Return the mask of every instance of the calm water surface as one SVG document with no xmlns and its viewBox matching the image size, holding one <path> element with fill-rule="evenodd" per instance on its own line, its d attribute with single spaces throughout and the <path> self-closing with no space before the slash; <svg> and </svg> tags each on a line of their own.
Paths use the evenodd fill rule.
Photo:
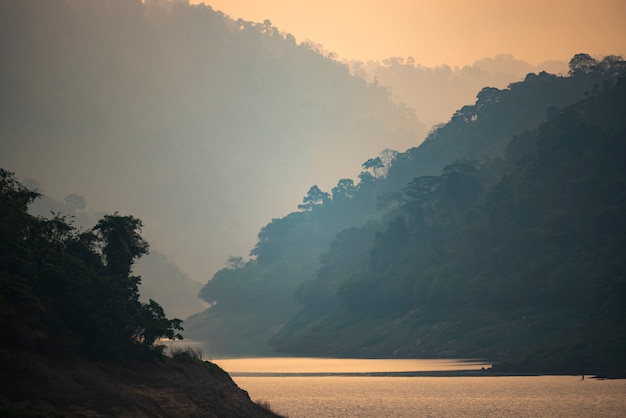
<svg viewBox="0 0 626 418">
<path fill-rule="evenodd" d="M 351 375 L 351 373 L 412 372 L 443 370 L 478 370 L 486 364 L 478 362 L 462 362 L 455 360 L 385 360 L 352 359 L 271 358 L 267 359 L 236 359 L 212 360 L 232 375 L 237 384 L 248 392 L 254 401 L 268 401 L 274 411 L 292 418 L 303 417 L 449 417 L 470 416 L 493 417 L 626 417 L 626 380 L 600 380 L 570 376 L 499 377 L 491 376 L 437 377 L 414 377 Z"/>
</svg>

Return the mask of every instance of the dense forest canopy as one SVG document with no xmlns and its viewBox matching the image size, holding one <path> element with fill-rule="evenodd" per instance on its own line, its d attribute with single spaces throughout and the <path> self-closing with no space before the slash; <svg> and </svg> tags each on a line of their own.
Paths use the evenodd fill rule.
<svg viewBox="0 0 626 418">
<path fill-rule="evenodd" d="M 497 306 L 590 307 L 597 305 L 612 312 L 623 304 L 623 294 L 616 289 L 621 286 L 624 261 L 616 255 L 625 243 L 626 232 L 622 228 L 624 177 L 623 153 L 624 129 L 622 125 L 624 83 L 620 82 L 613 90 L 566 109 L 538 129 L 516 137 L 507 151 L 503 165 L 495 179 L 489 174 L 495 171 L 492 162 L 478 167 L 475 161 L 462 161 L 446 166 L 440 176 L 423 176 L 415 178 L 402 190 L 397 208 L 389 214 L 387 225 L 375 235 L 366 263 L 354 263 L 352 278 L 343 286 L 337 286 L 337 298 L 348 306 L 363 307 L 360 315 L 375 315 L 377 310 L 404 310 L 421 306 L 463 306 L 479 303 L 482 307 Z M 340 252 L 358 248 L 350 241 L 337 240 L 334 245 L 342 245 Z M 322 271 L 337 269 L 327 256 L 322 258 Z M 376 298 L 376 303 L 359 301 L 362 293 Z M 323 275 L 314 288 L 330 284 Z M 522 142 L 531 152 L 522 154 L 517 147 Z M 352 275 L 344 273 L 335 279 L 343 281 Z M 366 282 L 373 287 L 366 291 Z"/>
<path fill-rule="evenodd" d="M 509 357 L 528 355 L 524 348 L 544 344 L 553 350 L 533 357 L 530 367 L 556 371 L 577 371 L 583 356 L 589 369 L 605 372 L 623 371 L 626 336 L 623 319 L 626 302 L 626 232 L 624 228 L 626 177 L 626 106 L 626 79 L 611 79 L 597 86 L 590 97 L 557 113 L 537 129 L 513 137 L 502 160 L 481 163 L 464 159 L 445 167 L 441 175 L 416 177 L 396 196 L 397 204 L 379 230 L 361 229 L 371 244 L 365 248 L 341 234 L 322 258 L 316 278 L 299 289 L 298 294 L 305 307 L 272 341 L 281 349 L 303 353 L 349 354 L 353 352 L 418 356 L 446 355 Z M 625 63 L 618 63 L 622 76 Z"/>
<path fill-rule="evenodd" d="M 106 359 L 135 358 L 148 358 L 162 351 L 154 344 L 158 338 L 181 338 L 181 320 L 167 318 L 161 306 L 152 299 L 146 303 L 140 302 L 138 288 L 141 278 L 131 274 L 134 262 L 148 251 L 148 243 L 140 236 L 142 221 L 132 216 L 106 215 L 91 229 L 82 232 L 71 225 L 71 220 L 58 214 L 50 218 L 36 217 L 28 214 L 28 206 L 40 195 L 18 182 L 12 173 L 0 168 L 0 329 L 5 348 L 57 356 L 70 356 L 78 354 L 88 358 Z"/>
<path fill-rule="evenodd" d="M 302 354 L 430 356 L 438 355 L 493 356 L 504 353 L 509 359 L 543 340 L 578 366 L 583 349 L 598 370 L 624 366 L 614 354 L 625 347 L 622 316 L 625 303 L 624 217 L 626 108 L 626 65 L 620 57 L 609 56 L 599 61 L 583 53 L 571 59 L 569 75 L 533 74 L 503 90 L 488 87 L 479 92 L 476 103 L 458 110 L 449 123 L 436 129 L 420 147 L 365 161 L 358 185 L 349 179 L 340 180 L 330 194 L 312 186 L 298 211 L 273 221 L 261 230 L 251 261 L 227 267 L 205 285 L 199 295 L 216 306 L 190 319 L 192 334 L 218 332 L 251 314 L 267 318 L 266 329 L 274 329 L 270 343 L 280 350 Z M 284 291 L 292 292 L 302 308 L 293 311 L 285 326 L 273 313 Z M 261 297 L 253 309 L 234 305 L 227 295 L 256 294 L 271 289 L 267 303 Z M 571 368 L 555 361 L 552 370 Z M 284 298 L 283 308 L 294 302 Z"/>
</svg>

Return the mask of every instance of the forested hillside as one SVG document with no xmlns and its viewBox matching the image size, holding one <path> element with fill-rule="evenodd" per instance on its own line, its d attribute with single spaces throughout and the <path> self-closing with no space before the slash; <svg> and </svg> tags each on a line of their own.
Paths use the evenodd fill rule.
<svg viewBox="0 0 626 418">
<path fill-rule="evenodd" d="M 272 216 L 281 216 L 295 209 L 300 195 L 314 182 L 330 184 L 338 178 L 356 175 L 363 160 L 385 148 L 405 149 L 420 142 L 427 131 L 411 110 L 392 104 L 387 90 L 351 75 L 348 68 L 326 56 L 312 44 L 300 43 L 268 22 L 258 23 L 232 19 L 206 5 L 190 5 L 183 1 L 99 0 L 9 0 L 0 2 L 0 47 L 4 55 L 0 67 L 0 164 L 20 177 L 36 178 L 47 195 L 58 200 L 71 193 L 80 193 L 94 210 L 131 212 L 145 221 L 145 235 L 157 251 L 165 254 L 193 279 L 204 283 L 232 254 L 246 254 L 254 244 L 257 232 Z"/>
<path fill-rule="evenodd" d="M 269 317 L 264 337 L 283 325 L 272 314 L 282 298 L 280 290 L 297 287 L 296 298 L 303 307 L 271 340 L 272 345 L 283 352 L 316 355 L 425 356 L 467 356 L 509 359 L 533 353 L 527 367 L 572 372 L 586 356 L 588 366 L 604 372 L 622 368 L 626 334 L 623 325 L 624 288 L 624 217 L 626 104 L 625 63 L 618 57 L 608 57 L 600 62 L 582 53 L 572 58 L 568 77 L 534 73 L 504 90 L 483 88 L 475 105 L 459 109 L 450 122 L 433 132 L 419 148 L 366 161 L 358 184 L 344 178 L 330 194 L 313 187 L 304 198 L 301 211 L 271 222 L 261 231 L 252 262 L 237 260 L 206 284 L 200 296 L 217 305 L 189 321 L 194 333 L 204 324 L 207 337 L 226 338 L 215 325 L 237 324 L 249 311 L 231 303 L 227 295 L 258 295 L 253 306 L 258 318 Z M 239 328 L 240 335 L 251 331 Z"/>
<path fill-rule="evenodd" d="M 105 215 L 89 230 L 77 230 L 66 216 L 57 214 L 50 218 L 36 217 L 28 213 L 28 206 L 40 196 L 16 180 L 13 174 L 0 167 L 0 336 L 3 342 L 0 352 L 0 416 L 216 416 L 227 417 L 275 415 L 251 401 L 247 393 L 237 387 L 227 374 L 214 365 L 189 356 L 189 351 L 174 353 L 174 359 L 163 357 L 165 346 L 157 343 L 159 338 L 181 338 L 181 320 L 167 318 L 161 306 L 152 299 L 145 303 L 139 301 L 140 277 L 130 274 L 135 261 L 148 252 L 148 244 L 140 235 L 142 223 L 138 218 L 116 214 Z"/>
</svg>

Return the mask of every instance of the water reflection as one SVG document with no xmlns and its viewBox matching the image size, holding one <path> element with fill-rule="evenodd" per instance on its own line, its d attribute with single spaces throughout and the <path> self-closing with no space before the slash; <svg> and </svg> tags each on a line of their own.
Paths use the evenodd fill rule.
<svg viewBox="0 0 626 418">
<path fill-rule="evenodd" d="M 329 417 L 356 418 L 381 417 L 535 417 L 623 417 L 626 410 L 626 381 L 589 379 L 581 380 L 579 376 L 453 377 L 305 377 L 291 376 L 287 377 L 234 377 L 235 382 L 249 394 L 253 400 L 268 402 L 273 410 L 290 418 Z"/>
<path fill-rule="evenodd" d="M 480 371 L 491 368 L 491 363 L 480 360 L 464 359 L 379 359 L 345 358 L 293 357 L 257 357 L 235 358 L 212 358 L 206 354 L 211 351 L 207 343 L 188 339 L 180 340 L 170 340 L 162 339 L 158 343 L 166 346 L 166 354 L 171 354 L 172 350 L 190 348 L 201 351 L 205 360 L 210 360 L 232 375 L 329 375 L 359 374 L 363 375 L 378 374 L 444 372 Z"/>
<path fill-rule="evenodd" d="M 236 383 L 250 394 L 252 400 L 268 402 L 275 411 L 291 418 L 307 417 L 359 417 L 472 416 L 491 417 L 514 416 L 549 416 L 560 417 L 583 416 L 622 416 L 626 408 L 626 380 L 608 381 L 593 379 L 580 380 L 580 376 L 459 377 L 464 376 L 482 376 L 481 368 L 488 369 L 492 364 L 478 360 L 442 359 L 364 359 L 344 358 L 266 357 L 260 358 L 205 358 L 216 363 L 231 375 Z M 185 340 L 173 342 L 162 342 L 169 347 L 189 347 L 202 349 L 206 355 L 210 350 L 200 342 Z"/>
<path fill-rule="evenodd" d="M 226 359 L 214 359 L 213 361 L 233 376 L 240 375 L 318 375 L 345 374 L 352 375 L 417 373 L 423 372 L 479 371 L 490 368 L 491 364 L 483 361 L 451 359 L 364 359 L 342 358 L 277 357 L 275 358 L 248 358 Z"/>
</svg>

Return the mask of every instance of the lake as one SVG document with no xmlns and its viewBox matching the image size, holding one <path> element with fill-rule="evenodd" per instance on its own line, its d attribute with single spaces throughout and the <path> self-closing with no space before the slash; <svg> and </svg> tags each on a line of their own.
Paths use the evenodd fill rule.
<svg viewBox="0 0 626 418">
<path fill-rule="evenodd" d="M 626 409 L 626 380 L 604 380 L 588 378 L 581 380 L 580 376 L 491 376 L 483 374 L 481 367 L 489 368 L 489 364 L 478 361 L 446 360 L 359 359 L 297 358 L 212 359 L 229 373 L 240 387 L 247 391 L 253 400 L 268 402 L 274 411 L 291 418 L 304 417 L 432 417 L 448 416 L 515 417 L 540 416 L 563 417 L 624 417 Z"/>
</svg>

